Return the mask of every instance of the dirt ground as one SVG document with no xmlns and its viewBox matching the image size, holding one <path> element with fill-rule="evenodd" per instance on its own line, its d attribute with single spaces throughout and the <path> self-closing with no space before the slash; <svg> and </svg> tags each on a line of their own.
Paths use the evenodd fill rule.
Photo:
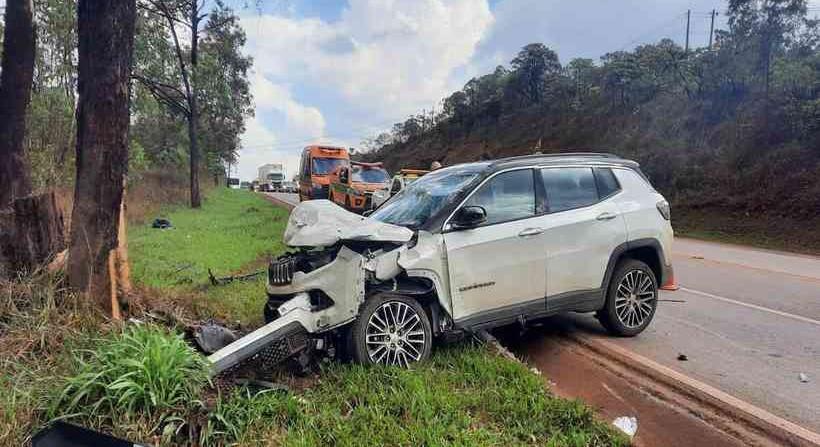
<svg viewBox="0 0 820 447">
<path fill-rule="evenodd" d="M 633 442 L 635 446 L 648 447 L 665 446 L 688 447 L 740 447 L 746 444 L 711 426 L 688 411 L 673 407 L 598 364 L 582 349 L 545 324 L 544 326 L 533 328 L 522 334 L 503 332 L 498 334 L 500 341 L 521 359 L 541 372 L 553 392 L 562 397 L 580 399 L 594 408 L 602 420 L 611 421 L 620 416 L 635 416 L 638 422 L 638 429 Z"/>
</svg>

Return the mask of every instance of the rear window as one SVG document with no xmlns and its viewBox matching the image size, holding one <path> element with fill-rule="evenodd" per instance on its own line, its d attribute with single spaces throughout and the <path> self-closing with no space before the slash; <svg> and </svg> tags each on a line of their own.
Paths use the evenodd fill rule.
<svg viewBox="0 0 820 447">
<path fill-rule="evenodd" d="M 595 179 L 591 168 L 548 168 L 540 170 L 542 176 L 550 212 L 557 212 L 592 205 L 598 201 L 598 192 Z"/>
<path fill-rule="evenodd" d="M 611 169 L 605 168 L 594 168 L 594 173 L 596 180 L 599 195 L 601 199 L 607 198 L 620 190 L 620 186 Z"/>
</svg>

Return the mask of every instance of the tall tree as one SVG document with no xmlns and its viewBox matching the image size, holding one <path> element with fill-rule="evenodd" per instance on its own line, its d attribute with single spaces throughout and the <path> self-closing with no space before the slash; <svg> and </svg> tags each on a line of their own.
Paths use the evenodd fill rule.
<svg viewBox="0 0 820 447">
<path fill-rule="evenodd" d="M 199 171 L 201 163 L 198 128 L 200 119 L 199 100 L 199 75 L 198 71 L 199 59 L 199 46 L 203 23 L 208 16 L 204 11 L 206 2 L 202 0 L 146 0 L 141 5 L 144 9 L 162 18 L 166 23 L 167 29 L 173 40 L 173 45 L 183 87 L 181 91 L 175 86 L 145 77 L 137 77 L 162 100 L 172 105 L 180 95 L 184 102 L 173 106 L 185 115 L 188 127 L 190 166 L 190 207 L 197 208 L 201 206 L 201 200 L 199 184 Z M 190 32 L 188 39 L 188 49 L 184 47 L 177 28 Z"/>
<path fill-rule="evenodd" d="M 129 95 L 136 13 L 135 0 L 78 0 L 78 88 L 79 98 L 77 116 L 76 177 L 68 262 L 68 277 L 70 286 L 97 299 L 103 308 L 111 313 L 109 257 L 111 252 L 117 245 L 123 189 L 128 163 Z"/>
<path fill-rule="evenodd" d="M 0 209 L 6 206 L 16 198 L 30 194 L 31 187 L 29 175 L 25 160 L 24 143 L 26 128 L 26 111 L 30 101 L 33 78 L 36 45 L 32 3 L 31 0 L 8 0 L 6 5 L 3 47 L 2 72 L 0 76 Z"/>
<path fill-rule="evenodd" d="M 183 116 L 187 124 L 190 161 L 191 207 L 200 206 L 199 183 L 199 170 L 205 166 L 213 173 L 222 172 L 226 163 L 234 162 L 239 145 L 239 136 L 244 130 L 244 118 L 253 114 L 247 72 L 251 65 L 251 58 L 240 54 L 246 38 L 235 14 L 220 1 L 214 2 L 210 13 L 205 13 L 206 2 L 202 0 L 141 0 L 140 7 L 151 17 L 160 19 L 164 24 L 164 29 L 150 29 L 148 23 L 144 28 L 152 37 L 150 46 L 162 52 L 170 51 L 176 61 L 174 69 L 170 70 L 165 61 L 152 61 L 148 64 L 141 63 L 134 77 L 161 103 L 172 113 Z M 179 35 L 180 31 L 190 32 L 186 39 Z"/>
</svg>

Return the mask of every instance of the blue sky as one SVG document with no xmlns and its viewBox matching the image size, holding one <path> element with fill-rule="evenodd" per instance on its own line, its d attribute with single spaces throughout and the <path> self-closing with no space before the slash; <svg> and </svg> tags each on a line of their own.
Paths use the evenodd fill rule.
<svg viewBox="0 0 820 447">
<path fill-rule="evenodd" d="M 423 109 L 439 108 L 442 99 L 474 76 L 490 72 L 497 64 L 506 64 L 523 45 L 540 41 L 557 51 L 563 64 L 576 56 L 596 59 L 605 53 L 668 37 L 682 43 L 685 35 L 685 12 L 692 9 L 691 46 L 704 46 L 708 40 L 709 20 L 706 13 L 714 8 L 721 12 L 726 3 L 719 0 L 388 0 L 262 0 L 260 8 L 239 10 L 248 38 L 247 52 L 255 58 L 252 88 L 256 102 L 256 117 L 248 123 L 237 169 L 239 177 L 252 180 L 259 165 L 283 160 L 290 174 L 295 173 L 301 148 L 314 141 L 350 147 Z M 725 25 L 725 18 L 719 14 L 716 26 Z"/>
</svg>

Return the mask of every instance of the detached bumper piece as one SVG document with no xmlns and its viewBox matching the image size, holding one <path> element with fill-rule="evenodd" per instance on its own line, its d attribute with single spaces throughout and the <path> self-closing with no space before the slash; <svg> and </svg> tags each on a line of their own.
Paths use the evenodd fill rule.
<svg viewBox="0 0 820 447">
<path fill-rule="evenodd" d="M 309 342 L 308 332 L 298 320 L 297 311 L 277 319 L 224 347 L 208 357 L 212 365 L 211 374 L 215 376 L 244 362 L 259 360 L 263 366 L 268 368 L 273 366 L 306 348 Z"/>
<path fill-rule="evenodd" d="M 32 447 L 140 447 L 139 445 L 131 442 L 120 439 L 85 428 L 59 421 L 39 432 L 32 438 Z"/>
</svg>

